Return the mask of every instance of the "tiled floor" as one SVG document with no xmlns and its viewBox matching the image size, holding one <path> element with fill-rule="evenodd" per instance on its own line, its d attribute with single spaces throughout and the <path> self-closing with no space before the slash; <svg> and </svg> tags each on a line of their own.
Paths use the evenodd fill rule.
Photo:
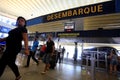
<svg viewBox="0 0 120 80">
<path fill-rule="evenodd" d="M 65 63 L 57 64 L 56 68 L 54 70 L 50 70 L 44 75 L 41 74 L 41 71 L 42 73 L 44 67 L 44 63 L 40 62 L 39 66 L 37 66 L 31 59 L 31 64 L 29 68 L 24 68 L 23 65 L 25 64 L 25 60 L 26 60 L 25 56 L 18 55 L 20 56 L 17 58 L 17 62 L 16 62 L 19 66 L 19 68 L 22 78 L 21 80 L 116 80 L 120 80 L 120 79 L 118 79 L 118 76 L 113 75 L 109 75 L 105 72 L 99 71 L 96 72 L 94 78 L 92 78 L 92 76 L 90 72 L 85 70 L 86 69 L 82 69 L 82 71 L 80 65 L 73 65 Z M 11 70 L 10 71 L 9 67 L 7 67 L 4 73 L 0 79 L 1 80 L 15 80 L 15 77 Z"/>
</svg>

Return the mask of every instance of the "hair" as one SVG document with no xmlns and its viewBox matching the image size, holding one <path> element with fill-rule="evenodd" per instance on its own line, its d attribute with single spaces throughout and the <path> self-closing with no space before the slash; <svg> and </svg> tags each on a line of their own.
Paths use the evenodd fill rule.
<svg viewBox="0 0 120 80">
<path fill-rule="evenodd" d="M 113 49 L 111 50 L 113 54 L 117 55 L 116 52 L 117 51 Z"/>
<path fill-rule="evenodd" d="M 52 33 L 48 33 L 50 34 L 47 34 L 47 38 L 52 37 L 53 37 Z"/>
<path fill-rule="evenodd" d="M 18 23 L 19 19 L 24 19 L 25 23 L 24 27 L 26 27 L 26 25 L 27 23 L 25 18 L 21 16 L 20 15 L 17 19 L 16 24 L 18 27 Z"/>
</svg>

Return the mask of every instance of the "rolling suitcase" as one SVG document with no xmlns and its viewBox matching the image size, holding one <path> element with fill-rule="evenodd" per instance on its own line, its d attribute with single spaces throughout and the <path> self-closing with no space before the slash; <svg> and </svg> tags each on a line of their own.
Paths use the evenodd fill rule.
<svg viewBox="0 0 120 80">
<path fill-rule="evenodd" d="M 54 69 L 56 65 L 56 55 L 53 55 L 50 60 L 50 69 Z"/>
</svg>

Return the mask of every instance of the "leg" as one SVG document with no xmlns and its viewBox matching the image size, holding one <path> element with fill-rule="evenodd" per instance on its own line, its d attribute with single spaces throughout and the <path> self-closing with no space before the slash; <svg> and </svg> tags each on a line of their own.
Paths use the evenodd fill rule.
<svg viewBox="0 0 120 80">
<path fill-rule="evenodd" d="M 59 59 L 59 63 L 60 61 L 60 53 L 58 51 L 56 62 L 57 63 Z"/>
<path fill-rule="evenodd" d="M 47 63 L 45 65 L 44 71 L 41 73 L 44 74 L 49 70 L 50 65 L 51 64 Z"/>
<path fill-rule="evenodd" d="M 7 64 L 7 61 L 6 63 L 5 59 L 2 58 L 0 61 L 0 77 L 1 77 L 4 71 Z"/>
<path fill-rule="evenodd" d="M 29 56 L 28 54 L 27 63 L 26 67 L 29 67 L 30 60 L 31 56 L 31 53 Z"/>
<path fill-rule="evenodd" d="M 46 66 L 44 71 L 45 71 L 49 70 L 50 66 L 50 61 L 51 55 L 49 53 L 46 58 Z"/>
<path fill-rule="evenodd" d="M 12 70 L 14 73 L 16 77 L 16 78 L 20 76 L 20 74 L 17 66 L 14 61 L 10 61 L 9 60 L 8 65 Z"/>
<path fill-rule="evenodd" d="M 47 54 L 45 58 L 45 63 L 44 72 L 43 70 L 42 74 L 45 74 L 47 70 L 48 70 L 50 66 L 49 61 L 50 63 L 50 54 Z"/>
<path fill-rule="evenodd" d="M 47 70 L 47 64 L 45 62 L 45 66 L 43 72 L 41 72 L 41 74 L 45 74 Z"/>
<path fill-rule="evenodd" d="M 57 64 L 58 61 L 58 55 L 57 53 L 56 62 Z"/>
<path fill-rule="evenodd" d="M 116 74 L 117 70 L 117 65 L 114 65 L 114 71 Z"/>
<path fill-rule="evenodd" d="M 32 58 L 38 65 L 38 61 L 35 57 L 35 52 L 32 52 Z"/>
<path fill-rule="evenodd" d="M 63 56 L 64 56 L 62 52 L 61 62 L 63 62 Z"/>
<path fill-rule="evenodd" d="M 61 56 L 59 56 L 59 63 L 61 63 Z"/>
<path fill-rule="evenodd" d="M 112 73 L 112 69 L 113 65 L 111 63 L 110 65 L 110 75 Z"/>
<path fill-rule="evenodd" d="M 46 70 L 50 70 L 49 69 L 51 65 L 48 63 L 46 69 Z"/>
<path fill-rule="evenodd" d="M 48 64 L 45 64 L 44 72 L 48 71 L 47 70 Z"/>
<path fill-rule="evenodd" d="M 62 54 L 62 63 L 64 59 L 64 51 Z"/>
</svg>

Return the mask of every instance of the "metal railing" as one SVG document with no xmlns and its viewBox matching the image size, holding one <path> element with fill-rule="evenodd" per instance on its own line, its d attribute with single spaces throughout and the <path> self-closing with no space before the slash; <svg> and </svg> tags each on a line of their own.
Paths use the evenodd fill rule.
<svg viewBox="0 0 120 80">
<path fill-rule="evenodd" d="M 83 67 L 87 68 L 86 69 L 85 68 L 86 72 L 90 69 L 91 80 L 97 80 L 95 78 L 95 74 L 96 70 L 100 70 L 101 69 L 100 64 L 101 61 L 105 63 L 105 65 L 104 63 L 105 68 L 102 68 L 106 71 L 107 71 L 108 65 L 107 57 L 107 53 L 102 51 L 83 51 L 82 56 L 82 62 L 85 60 L 85 64 L 82 63 L 82 68 Z"/>
</svg>

